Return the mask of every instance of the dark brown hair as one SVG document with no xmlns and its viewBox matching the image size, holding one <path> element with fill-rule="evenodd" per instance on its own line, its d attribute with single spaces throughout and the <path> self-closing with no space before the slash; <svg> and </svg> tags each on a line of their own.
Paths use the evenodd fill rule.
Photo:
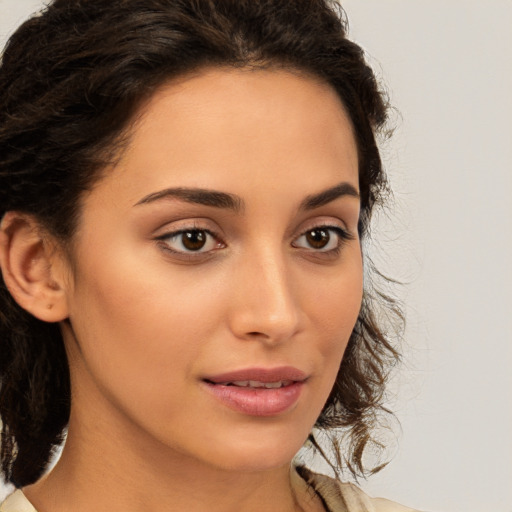
<svg viewBox="0 0 512 512">
<path fill-rule="evenodd" d="M 4 51 L 0 71 L 0 218 L 10 209 L 34 215 L 43 227 L 64 243 L 72 239 L 80 210 L 80 198 L 129 140 L 129 125 L 139 106 L 162 84 L 185 73 L 213 66 L 252 67 L 282 67 L 306 72 L 333 86 L 342 101 L 353 124 L 358 147 L 361 202 L 360 234 L 366 237 L 372 210 L 388 190 L 375 138 L 386 122 L 387 107 L 373 73 L 365 61 L 362 49 L 346 38 L 346 22 L 340 6 L 328 0 L 55 0 L 41 13 L 27 20 L 10 39 Z M 69 370 L 59 326 L 41 322 L 19 307 L 0 279 L 0 412 L 2 423 L 1 464 L 6 479 L 20 487 L 36 481 L 45 470 L 54 447 L 60 443 L 69 418 L 70 404 Z M 388 371 L 398 356 L 376 319 L 377 302 L 391 312 L 394 302 L 375 295 L 368 277 L 362 307 L 332 391 L 316 426 L 324 429 L 343 428 L 349 440 L 348 448 L 337 460 L 356 474 L 364 473 L 363 449 L 371 439 L 377 416 L 383 409 L 384 386 Z"/>
</svg>

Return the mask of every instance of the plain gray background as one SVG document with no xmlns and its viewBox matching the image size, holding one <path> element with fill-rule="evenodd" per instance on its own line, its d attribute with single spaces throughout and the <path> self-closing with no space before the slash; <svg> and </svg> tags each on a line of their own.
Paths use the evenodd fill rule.
<svg viewBox="0 0 512 512">
<path fill-rule="evenodd" d="M 379 241 L 377 259 L 386 273 L 410 283 L 400 291 L 405 300 L 408 323 L 404 345 L 405 363 L 393 380 L 391 404 L 402 426 L 397 431 L 399 443 L 389 467 L 361 484 L 370 494 L 384 496 L 420 509 L 443 512 L 512 512 L 512 269 L 512 127 L 512 1 L 430 0 L 346 0 L 343 4 L 350 20 L 351 36 L 365 48 L 375 69 L 387 85 L 391 100 L 397 111 L 395 137 L 383 147 L 383 154 L 395 193 L 395 211 L 381 216 L 376 233 Z M 9 33 L 30 13 L 43 5 L 39 0 L 0 0 L 0 38 L 2 45 Z"/>
</svg>

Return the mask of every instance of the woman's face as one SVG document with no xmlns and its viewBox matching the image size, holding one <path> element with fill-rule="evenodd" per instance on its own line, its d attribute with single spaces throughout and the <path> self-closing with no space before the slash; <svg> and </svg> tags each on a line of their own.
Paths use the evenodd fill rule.
<svg viewBox="0 0 512 512">
<path fill-rule="evenodd" d="M 135 438 L 139 447 L 222 468 L 251 471 L 287 464 L 306 439 L 329 394 L 360 308 L 362 293 L 362 261 L 357 229 L 359 212 L 357 150 L 351 126 L 336 94 L 325 84 L 291 72 L 212 69 L 161 88 L 143 108 L 130 143 L 120 162 L 84 197 L 82 214 L 74 243 L 67 292 L 70 323 L 62 325 L 70 362 L 73 391 L 71 432 L 75 424 L 88 425 L 88 436 L 105 436 L 129 446 Z"/>
</svg>

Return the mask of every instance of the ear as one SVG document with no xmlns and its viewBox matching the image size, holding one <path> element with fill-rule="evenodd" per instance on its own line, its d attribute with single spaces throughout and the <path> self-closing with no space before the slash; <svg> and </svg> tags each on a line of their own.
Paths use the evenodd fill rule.
<svg viewBox="0 0 512 512">
<path fill-rule="evenodd" d="M 43 235 L 44 231 L 34 217 L 24 213 L 9 211 L 4 216 L 0 225 L 0 266 L 5 284 L 16 302 L 24 309 L 40 320 L 47 322 L 59 322 L 68 317 L 66 290 L 65 267 L 62 251 L 51 236 Z"/>
</svg>

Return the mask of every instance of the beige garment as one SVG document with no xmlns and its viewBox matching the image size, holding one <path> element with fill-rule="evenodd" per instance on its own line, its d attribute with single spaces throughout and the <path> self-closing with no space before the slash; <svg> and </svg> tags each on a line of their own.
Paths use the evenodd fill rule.
<svg viewBox="0 0 512 512">
<path fill-rule="evenodd" d="M 21 490 L 17 490 L 6 499 L 0 506 L 0 512 L 37 512 L 36 510 L 26 498 Z"/>
<path fill-rule="evenodd" d="M 355 485 L 347 483 L 343 483 L 326 476 L 314 473 L 305 468 L 300 468 L 297 470 L 307 483 L 312 486 L 323 502 L 327 512 L 419 512 L 384 499 L 376 498 L 371 498 Z M 0 507 L 0 512 L 37 512 L 36 510 L 26 498 L 21 490 L 17 490 L 7 498 Z"/>
<path fill-rule="evenodd" d="M 315 473 L 304 467 L 300 467 L 296 470 L 301 476 L 316 492 L 320 497 L 327 512 L 420 512 L 415 510 L 381 498 L 371 498 L 355 485 L 350 483 L 344 483 L 324 475 Z"/>
</svg>

